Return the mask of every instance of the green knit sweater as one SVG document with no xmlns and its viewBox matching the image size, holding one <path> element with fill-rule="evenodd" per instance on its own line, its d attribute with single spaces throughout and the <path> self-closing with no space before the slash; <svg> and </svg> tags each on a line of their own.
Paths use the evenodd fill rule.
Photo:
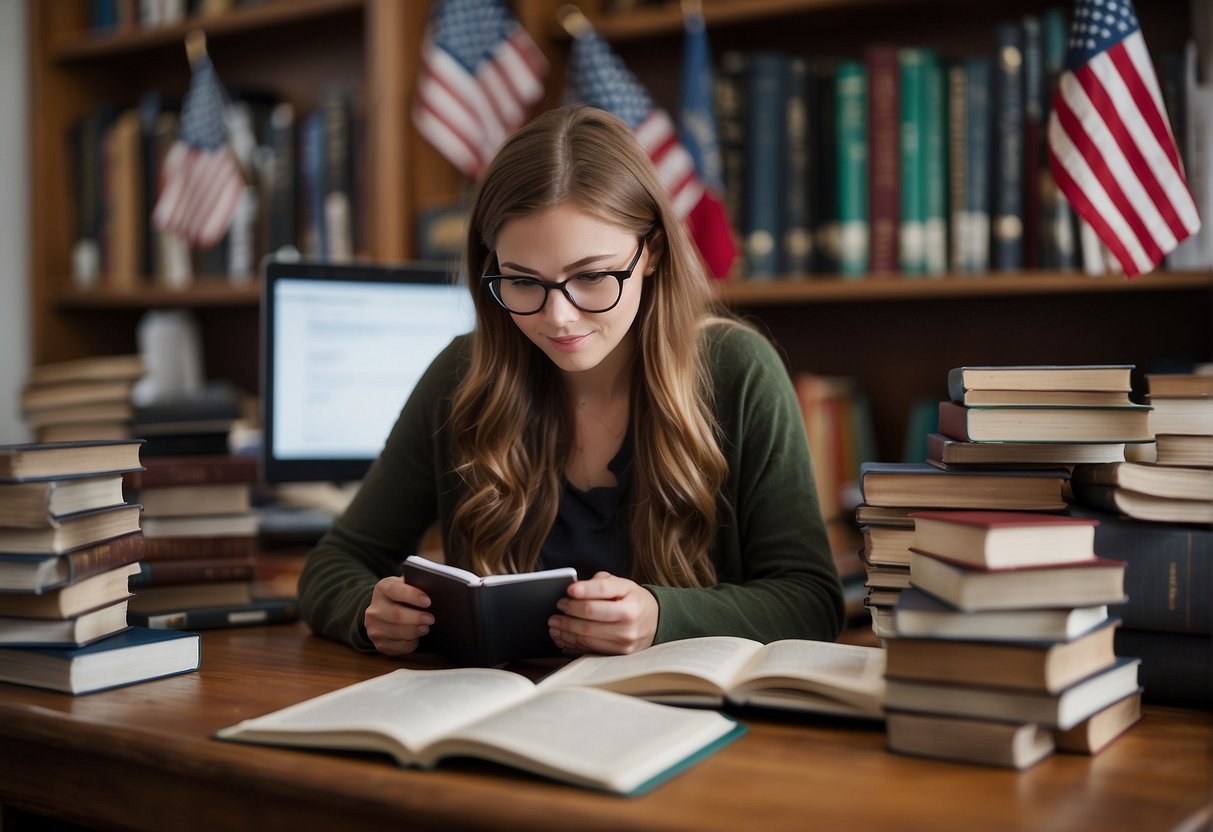
<svg viewBox="0 0 1213 832">
<path fill-rule="evenodd" d="M 719 583 L 704 589 L 646 585 L 661 607 L 655 642 L 707 635 L 735 635 L 766 642 L 784 638 L 834 640 L 842 624 L 842 593 L 820 511 L 801 411 L 783 363 L 769 341 L 751 329 L 715 325 L 708 340 L 718 420 L 729 470 L 719 501 L 717 538 L 711 552 Z M 415 552 L 424 533 L 437 521 L 450 563 L 464 566 L 451 548 L 450 521 L 459 498 L 461 482 L 453 472 L 451 439 L 445 427 L 452 394 L 468 367 L 471 336 L 459 336 L 435 359 L 404 408 L 381 453 L 349 507 L 307 557 L 299 582 L 302 615 L 316 634 L 342 641 L 362 651 L 374 651 L 362 621 L 375 584 L 382 577 L 399 574 L 401 559 Z"/>
</svg>

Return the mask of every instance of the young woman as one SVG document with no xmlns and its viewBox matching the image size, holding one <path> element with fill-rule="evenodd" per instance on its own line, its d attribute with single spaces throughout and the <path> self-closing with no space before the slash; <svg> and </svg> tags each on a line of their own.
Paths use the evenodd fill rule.
<svg viewBox="0 0 1213 832">
<path fill-rule="evenodd" d="M 315 633 L 390 655 L 412 653 L 435 619 L 425 594 L 399 577 L 401 561 L 437 522 L 447 562 L 485 575 L 573 565 L 579 576 L 548 623 L 554 643 L 568 652 L 625 653 L 677 638 L 729 633 L 766 642 L 781 638 L 834 639 L 841 627 L 842 595 L 819 508 L 802 417 L 785 368 L 772 346 L 754 330 L 714 314 L 710 287 L 695 249 L 646 156 L 625 124 L 604 111 L 578 106 L 545 112 L 519 131 L 502 149 L 479 185 L 469 220 L 465 262 L 476 313 L 476 331 L 453 341 L 421 379 L 353 502 L 308 557 L 299 582 L 302 612 Z"/>
</svg>

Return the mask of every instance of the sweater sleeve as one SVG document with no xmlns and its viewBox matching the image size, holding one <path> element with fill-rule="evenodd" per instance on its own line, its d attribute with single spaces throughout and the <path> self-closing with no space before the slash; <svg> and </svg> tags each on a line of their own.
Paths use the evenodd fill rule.
<svg viewBox="0 0 1213 832">
<path fill-rule="evenodd" d="M 768 642 L 784 638 L 835 640 L 843 623 L 843 595 L 820 509 L 802 413 L 789 377 L 780 357 L 763 336 L 749 329 L 727 325 L 709 334 L 718 419 L 729 470 L 719 505 L 717 541 L 713 552 L 719 583 L 709 588 L 648 587 L 661 605 L 656 642 L 699 636 L 727 634 Z"/>
<path fill-rule="evenodd" d="M 436 522 L 444 449 L 438 431 L 457 377 L 461 339 L 457 339 L 434 360 L 414 390 L 393 427 L 383 449 L 347 509 L 308 554 L 298 582 L 301 614 L 315 634 L 340 641 L 365 652 L 374 651 L 363 621 L 375 584 L 384 577 L 399 574 L 403 557 L 415 553 L 423 534 Z"/>
</svg>

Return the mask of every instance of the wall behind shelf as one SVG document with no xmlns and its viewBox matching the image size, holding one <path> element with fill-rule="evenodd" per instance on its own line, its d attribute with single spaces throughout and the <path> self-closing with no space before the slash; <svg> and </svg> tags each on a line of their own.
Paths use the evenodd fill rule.
<svg viewBox="0 0 1213 832">
<path fill-rule="evenodd" d="M 27 371 L 30 353 L 28 288 L 30 280 L 28 167 L 28 77 L 26 8 L 23 0 L 0 0 L 0 184 L 0 284 L 0 444 L 27 441 L 28 435 L 15 406 Z"/>
</svg>

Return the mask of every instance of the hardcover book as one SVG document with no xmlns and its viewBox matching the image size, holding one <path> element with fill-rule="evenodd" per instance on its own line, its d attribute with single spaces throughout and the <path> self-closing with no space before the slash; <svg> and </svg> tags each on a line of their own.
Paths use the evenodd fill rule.
<svg viewBox="0 0 1213 832">
<path fill-rule="evenodd" d="M 119 380 L 132 381 L 144 376 L 145 367 L 141 354 L 125 354 L 121 355 L 95 356 L 86 358 L 41 364 L 32 368 L 27 378 L 27 385 L 31 387 L 71 382 Z"/>
<path fill-rule="evenodd" d="M 1180 467 L 1126 461 L 1101 464 L 1085 464 L 1076 466 L 1072 474 L 1072 482 L 1087 485 L 1112 486 L 1147 495 L 1185 500 L 1213 499 L 1213 470 Z"/>
<path fill-rule="evenodd" d="M 66 619 L 41 619 L 18 617 L 0 617 L 0 645 L 27 647 L 36 646 L 81 646 L 124 630 L 128 627 L 128 606 L 126 598 L 101 607 Z"/>
<path fill-rule="evenodd" d="M 0 478 L 10 480 L 46 479 L 67 476 L 133 471 L 140 467 L 139 455 L 143 440 L 139 439 L 105 440 L 7 445 L 0 446 Z"/>
<path fill-rule="evenodd" d="M 476 757 L 577 786 L 628 795 L 643 794 L 745 733 L 745 727 L 714 711 L 674 708 L 597 689 L 538 687 L 525 676 L 497 669 L 475 668 L 448 670 L 398 670 L 217 731 L 216 737 L 223 740 L 321 749 L 383 752 L 403 766 L 434 768 L 446 757 Z"/>
<path fill-rule="evenodd" d="M 1123 461 L 1125 457 L 1125 443 L 1091 443 L 1067 442 L 1051 443 L 1015 442 L 969 442 L 948 438 L 938 432 L 927 436 L 927 459 L 930 464 L 948 470 L 950 466 L 981 465 L 992 467 L 1032 466 L 1057 468 L 1064 465 Z"/>
<path fill-rule="evenodd" d="M 1154 437 L 1149 428 L 1150 408 L 1146 406 L 1102 407 L 965 406 L 954 401 L 939 402 L 938 432 L 949 438 L 973 442 L 1086 442 L 1109 443 L 1148 442 Z"/>
<path fill-rule="evenodd" d="M 0 526 L 35 528 L 53 527 L 66 516 L 90 510 L 123 504 L 122 474 L 97 477 L 79 477 L 23 482 L 0 482 Z"/>
<path fill-rule="evenodd" d="M 139 561 L 142 557 L 144 540 L 141 534 L 134 532 L 126 535 L 59 555 L 38 555 L 0 554 L 0 592 L 28 592 L 38 594 L 66 585 L 114 568 Z"/>
<path fill-rule="evenodd" d="M 690 705 L 747 705 L 877 719 L 882 717 L 885 662 L 885 651 L 880 648 L 797 639 L 781 640 L 766 645 L 744 638 L 717 636 L 670 641 L 627 655 L 580 657 L 541 681 L 541 687 L 573 685 L 598 688 L 668 703 Z"/>
<path fill-rule="evenodd" d="M 1024 510 L 1035 511 L 1063 510 L 1066 506 L 1062 488 L 1070 473 L 1064 470 L 943 470 L 924 463 L 891 463 L 870 462 L 861 464 L 860 481 L 861 495 L 865 503 L 875 506 L 892 507 Z"/>
<path fill-rule="evenodd" d="M 890 712 L 887 716 L 887 743 L 889 750 L 903 754 L 1022 770 L 1049 756 L 1054 750 L 1055 744 L 1052 732 L 1035 724 L 1000 721 L 908 712 Z"/>
<path fill-rule="evenodd" d="M 915 522 L 913 549 L 981 568 L 1011 568 L 1086 561 L 1095 558 L 1094 540 L 1098 520 L 1026 512 L 966 511 L 919 511 L 911 514 Z"/>
<path fill-rule="evenodd" d="M 890 678 L 887 683 L 886 704 L 887 709 L 1034 724 L 1066 731 L 1111 704 L 1138 690 L 1138 670 L 1142 662 L 1135 658 L 1119 658 L 1113 665 L 1074 684 L 1059 693 L 1048 693 L 1000 688 L 926 682 Z"/>
<path fill-rule="evenodd" d="M 1141 704 L 1142 694 L 1139 690 L 1104 708 L 1067 730 L 1053 732 L 1057 750 L 1066 752 L 1091 755 L 1097 754 L 1141 719 L 1142 715 Z"/>
<path fill-rule="evenodd" d="M 1151 408 L 1149 415 L 1149 432 L 1151 436 L 1162 434 L 1213 435 L 1213 397 L 1172 398 L 1150 395 L 1149 400 Z"/>
<path fill-rule="evenodd" d="M 1056 694 L 1083 679 L 1112 665 L 1116 659 L 1112 641 L 1118 621 L 1110 620 L 1095 629 L 1067 641 L 981 641 L 940 638 L 921 638 L 901 637 L 887 641 L 886 675 L 890 678 L 1035 691 Z"/>
<path fill-rule="evenodd" d="M 436 621 L 422 638 L 419 650 L 438 653 L 460 664 L 486 666 L 561 654 L 549 635 L 548 618 L 557 611 L 556 603 L 564 596 L 569 585 L 577 579 L 575 570 L 566 568 L 527 573 L 479 577 L 470 572 L 413 555 L 402 563 L 402 574 L 406 582 L 424 590 L 431 599 L 430 610 Z"/>
<path fill-rule="evenodd" d="M 197 634 L 132 627 L 114 635 L 81 647 L 57 648 L 0 648 L 0 681 L 50 689 L 73 694 L 89 693 L 197 670 L 200 659 L 200 638 Z"/>
<path fill-rule="evenodd" d="M 1213 468 L 1213 435 L 1155 434 L 1155 463 L 1159 465 Z"/>
<path fill-rule="evenodd" d="M 987 641 L 1059 641 L 1073 639 L 1090 631 L 1107 620 L 1109 612 L 1107 604 L 1082 607 L 1034 608 L 1003 610 L 961 610 L 935 598 L 922 590 L 911 587 L 901 593 L 894 608 L 893 623 L 896 635 L 911 638 L 942 638 Z"/>
<path fill-rule="evenodd" d="M 1206 498 L 1182 499 L 1149 495 L 1114 486 L 1074 483 L 1073 488 L 1074 499 L 1083 505 L 1140 520 L 1146 520 L 1164 523 L 1207 524 L 1213 523 L 1213 502 Z"/>
<path fill-rule="evenodd" d="M 1123 603 L 1125 563 L 1104 558 L 1075 563 L 1012 569 L 982 570 L 913 550 L 910 565 L 913 585 L 954 606 L 966 610 L 996 610 L 1090 606 Z"/>
<path fill-rule="evenodd" d="M 295 622 L 299 619 L 298 601 L 293 598 L 282 597 L 278 598 L 256 598 L 249 603 L 223 606 L 194 607 L 155 612 L 132 611 L 129 615 L 129 624 L 159 629 L 198 630 L 226 628 Z"/>
<path fill-rule="evenodd" d="M 81 512 L 58 519 L 53 527 L 38 529 L 8 527 L 0 528 L 0 553 L 29 554 L 62 554 L 88 545 L 135 532 L 140 530 L 140 505 L 123 504 L 115 506 Z"/>
<path fill-rule="evenodd" d="M 1131 374 L 1134 365 L 979 365 L 955 367 L 950 370 L 947 378 L 949 398 L 954 401 L 962 401 L 966 390 L 982 389 L 989 390 L 1069 390 L 1132 391 Z"/>
<path fill-rule="evenodd" d="M 138 563 L 129 563 L 91 576 L 77 582 L 39 594 L 17 593 L 0 593 L 0 616 L 52 619 L 67 619 L 130 597 L 128 582 L 130 575 L 139 573 Z"/>
</svg>

